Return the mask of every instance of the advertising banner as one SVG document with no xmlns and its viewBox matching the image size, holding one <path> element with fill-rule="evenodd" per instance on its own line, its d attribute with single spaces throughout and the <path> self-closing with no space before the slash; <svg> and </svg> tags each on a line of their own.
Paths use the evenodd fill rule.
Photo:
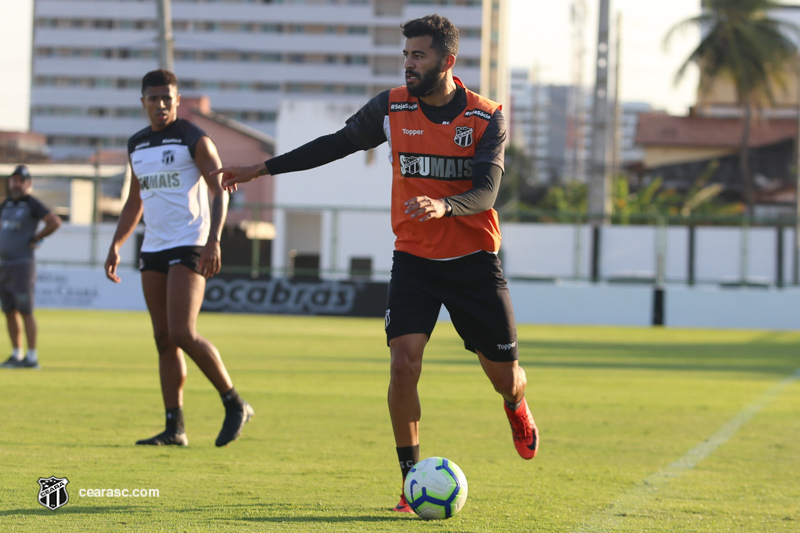
<svg viewBox="0 0 800 533">
<path fill-rule="evenodd" d="M 369 317 L 384 317 L 385 309 L 388 284 L 375 282 L 334 280 L 300 281 L 282 278 L 262 279 L 254 279 L 230 275 L 219 275 L 208 280 L 205 299 L 202 309 L 206 311 L 221 311 L 247 313 L 323 315 Z"/>
</svg>

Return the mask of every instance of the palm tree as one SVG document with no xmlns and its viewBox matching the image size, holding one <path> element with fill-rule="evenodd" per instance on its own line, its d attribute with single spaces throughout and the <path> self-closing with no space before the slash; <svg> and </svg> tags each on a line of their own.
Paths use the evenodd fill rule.
<svg viewBox="0 0 800 533">
<path fill-rule="evenodd" d="M 773 19 L 768 16 L 769 11 L 782 7 L 776 0 L 703 0 L 703 13 L 698 16 L 680 22 L 671 28 L 665 38 L 666 45 L 676 31 L 691 28 L 700 28 L 701 40 L 676 74 L 676 82 L 682 78 L 690 65 L 697 65 L 700 70 L 699 93 L 706 94 L 716 79 L 725 79 L 733 83 L 735 89 L 737 104 L 743 108 L 744 121 L 739 152 L 740 177 L 749 215 L 753 213 L 753 188 L 749 165 L 749 137 L 754 108 L 759 109 L 764 102 L 775 104 L 773 87 L 786 88 L 785 80 L 787 75 L 796 70 L 800 27 L 789 22 Z"/>
</svg>

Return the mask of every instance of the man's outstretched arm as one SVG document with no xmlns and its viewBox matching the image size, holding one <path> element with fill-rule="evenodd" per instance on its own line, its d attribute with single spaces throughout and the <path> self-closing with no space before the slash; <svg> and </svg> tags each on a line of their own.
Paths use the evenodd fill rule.
<svg viewBox="0 0 800 533">
<path fill-rule="evenodd" d="M 320 137 L 293 150 L 264 162 L 248 166 L 237 166 L 225 167 L 212 172 L 212 175 L 222 174 L 222 186 L 229 191 L 237 191 L 237 184 L 248 182 L 265 175 L 274 175 L 316 168 L 354 153 L 360 149 L 345 134 L 343 129 L 338 132 Z"/>
</svg>

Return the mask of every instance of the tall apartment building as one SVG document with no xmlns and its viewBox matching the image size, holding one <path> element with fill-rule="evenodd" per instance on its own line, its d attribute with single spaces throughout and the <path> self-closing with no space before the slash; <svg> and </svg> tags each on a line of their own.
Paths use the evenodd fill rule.
<svg viewBox="0 0 800 533">
<path fill-rule="evenodd" d="M 573 86 L 543 84 L 531 78 L 527 69 L 513 69 L 511 73 L 511 109 L 509 117 L 511 143 L 520 148 L 532 161 L 531 184 L 558 183 L 569 181 L 586 181 L 586 171 L 590 155 L 592 99 L 590 90 Z M 635 145 L 635 139 L 638 115 L 651 110 L 650 104 L 635 102 L 623 102 L 620 106 L 617 133 L 617 157 L 608 157 L 619 166 L 636 161 L 642 161 L 643 149 Z M 610 137 L 607 145 L 609 150 L 616 145 Z M 609 137 L 616 133 L 610 129 Z"/>
<path fill-rule="evenodd" d="M 358 97 L 364 101 L 383 90 L 403 83 L 401 22 L 435 12 L 449 18 L 460 28 L 461 46 L 455 73 L 470 87 L 502 102 L 506 99 L 505 0 L 171 0 L 175 44 L 174 65 L 184 97 L 209 96 L 214 111 L 273 136 L 280 102 L 285 97 L 334 100 Z M 54 157 L 80 156 L 99 148 L 123 148 L 129 135 L 146 125 L 139 102 L 141 75 L 158 66 L 158 41 L 157 0 L 35 0 L 31 95 L 31 130 L 46 135 Z"/>
<path fill-rule="evenodd" d="M 511 110 L 509 114 L 510 142 L 522 150 L 532 161 L 530 185 L 574 181 L 585 181 L 586 162 L 589 156 L 587 146 L 590 138 L 588 125 L 591 119 L 591 94 L 584 88 L 544 84 L 532 78 L 528 69 L 511 69 Z"/>
</svg>

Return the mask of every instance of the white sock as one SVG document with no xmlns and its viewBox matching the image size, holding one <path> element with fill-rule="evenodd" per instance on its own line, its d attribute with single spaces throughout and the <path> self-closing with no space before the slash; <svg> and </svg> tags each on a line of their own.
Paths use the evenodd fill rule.
<svg viewBox="0 0 800 533">
<path fill-rule="evenodd" d="M 21 349 L 19 348 L 13 348 L 12 351 L 12 357 L 18 360 L 21 360 L 22 356 Z"/>
<path fill-rule="evenodd" d="M 26 356 L 26 360 L 27 359 L 31 361 L 37 361 L 38 359 L 38 354 L 36 349 L 28 349 Z"/>
</svg>

